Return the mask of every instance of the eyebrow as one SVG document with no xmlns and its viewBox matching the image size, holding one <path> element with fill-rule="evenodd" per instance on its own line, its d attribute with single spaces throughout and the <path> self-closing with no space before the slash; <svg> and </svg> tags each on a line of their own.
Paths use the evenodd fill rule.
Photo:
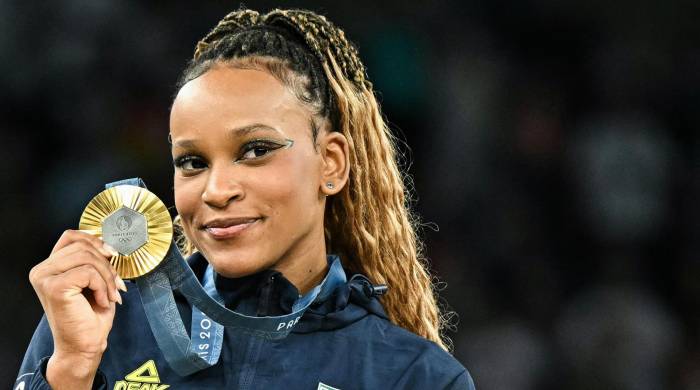
<svg viewBox="0 0 700 390">
<path fill-rule="evenodd" d="M 230 130 L 230 135 L 234 137 L 239 136 L 243 136 L 256 131 L 261 130 L 274 131 L 282 134 L 281 131 L 273 127 L 264 124 L 258 123 L 247 125 L 236 128 Z"/>
<path fill-rule="evenodd" d="M 228 131 L 230 137 L 234 138 L 241 137 L 254 132 L 263 130 L 268 131 L 273 131 L 279 133 L 280 135 L 284 135 L 281 131 L 271 126 L 259 123 L 255 123 L 234 128 Z M 196 146 L 196 141 L 187 139 L 185 140 L 181 140 L 174 143 L 171 143 L 173 147 L 192 148 Z"/>
</svg>

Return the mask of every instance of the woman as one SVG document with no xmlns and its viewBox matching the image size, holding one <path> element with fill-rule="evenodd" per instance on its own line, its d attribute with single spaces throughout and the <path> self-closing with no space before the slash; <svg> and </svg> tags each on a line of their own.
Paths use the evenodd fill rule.
<svg viewBox="0 0 700 390">
<path fill-rule="evenodd" d="M 377 286 L 345 279 L 312 305 L 286 339 L 271 341 L 226 329 L 221 357 L 216 365 L 184 377 L 172 371 L 155 343 L 134 283 L 127 289 L 107 261 L 113 251 L 98 238 L 76 231 L 65 231 L 48 258 L 31 270 L 30 279 L 46 313 L 34 336 L 22 366 L 16 387 L 29 388 L 79 389 L 92 387 L 122 389 L 202 388 L 474 388 L 468 372 L 446 352 L 447 347 L 440 335 L 440 316 L 415 232 L 415 220 L 407 207 L 402 175 L 396 164 L 395 147 L 357 53 L 341 31 L 322 16 L 302 10 L 275 10 L 263 15 L 248 9 L 230 13 L 197 45 L 194 57 L 181 78 L 171 110 L 169 139 L 172 145 L 178 245 L 201 281 L 209 264 L 213 270 L 215 286 L 228 307 L 252 315 L 269 316 L 289 313 L 294 302 L 324 280 L 334 259 L 339 258 L 347 275 L 363 274 Z M 178 308 L 185 319 L 192 309 L 180 299 Z M 390 287 L 386 295 L 378 285 Z"/>
</svg>

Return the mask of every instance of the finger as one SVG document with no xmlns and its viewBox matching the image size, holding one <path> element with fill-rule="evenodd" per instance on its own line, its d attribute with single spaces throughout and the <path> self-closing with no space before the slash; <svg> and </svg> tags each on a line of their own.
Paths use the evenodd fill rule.
<svg viewBox="0 0 700 390">
<path fill-rule="evenodd" d="M 103 249 L 107 251 L 111 256 L 116 256 L 118 255 L 118 251 L 113 247 L 106 242 L 104 240 L 101 236 L 102 235 L 98 235 L 97 231 L 91 230 L 78 230 L 80 231 L 99 238 L 99 240 L 97 244 L 101 243 L 102 245 L 99 249 Z"/>
<path fill-rule="evenodd" d="M 92 253 L 97 262 L 92 264 L 103 274 L 108 284 L 113 287 L 126 291 L 126 287 L 123 281 L 118 276 L 116 271 L 107 260 L 102 252 L 98 252 L 92 245 L 83 241 L 76 241 L 58 251 L 51 256 L 45 262 L 34 268 L 30 273 L 30 281 L 35 280 L 65 272 L 69 269 L 82 265 L 84 262 L 80 260 L 86 258 L 80 253 L 85 251 Z M 119 294 L 115 291 L 111 296 L 115 302 L 119 297 Z M 111 278 L 107 277 L 107 273 L 111 274 Z"/>
<path fill-rule="evenodd" d="M 78 240 L 64 247 L 51 255 L 49 259 L 69 256 L 82 250 L 88 250 L 92 251 L 96 253 L 101 257 L 105 258 L 106 260 L 110 260 L 114 255 L 106 250 L 105 247 L 97 248 L 91 243 L 82 240 Z"/>
<path fill-rule="evenodd" d="M 118 290 L 117 280 L 118 276 L 116 271 L 112 265 L 102 257 L 103 256 L 92 248 L 83 253 L 83 256 L 86 255 L 88 260 L 104 280 L 108 288 L 108 293 L 109 299 L 116 302 L 120 300 L 120 296 Z"/>
<path fill-rule="evenodd" d="M 53 253 L 47 259 L 33 267 L 30 273 L 30 281 L 35 282 L 49 276 L 64 272 L 69 268 L 79 265 L 74 262 L 70 263 L 65 263 L 66 258 L 69 258 L 74 256 L 81 251 L 96 251 L 93 245 L 81 239 L 72 242 Z M 107 261 L 108 257 L 100 251 L 101 256 Z"/>
<path fill-rule="evenodd" d="M 118 255 L 117 251 L 99 238 L 96 240 L 86 240 L 85 237 L 79 237 L 75 241 L 54 253 L 58 253 L 72 246 L 76 243 L 83 243 L 97 250 L 105 256 L 109 258 Z"/>
<path fill-rule="evenodd" d="M 109 296 L 111 300 L 116 302 L 119 298 L 117 290 L 118 284 L 116 270 L 111 265 L 102 255 L 89 245 L 82 243 L 74 243 L 78 246 L 81 246 L 80 250 L 70 253 L 52 256 L 46 263 L 45 268 L 42 272 L 44 277 L 52 275 L 58 275 L 67 272 L 72 269 L 80 267 L 84 265 L 90 265 L 97 271 L 104 280 L 109 289 Z"/>
<path fill-rule="evenodd" d="M 73 289 L 77 292 L 87 288 L 92 292 L 92 296 L 96 304 L 103 307 L 108 308 L 110 304 L 109 289 L 99 271 L 89 264 L 85 264 L 78 267 L 73 268 L 57 277 L 67 289 Z"/>
<path fill-rule="evenodd" d="M 104 243 L 102 247 L 98 248 L 94 248 L 93 244 L 86 244 L 85 250 L 89 250 L 94 253 L 98 257 L 105 256 L 110 264 L 110 269 L 113 274 L 115 281 L 116 287 L 120 290 L 127 292 L 127 288 L 124 282 L 118 275 L 116 269 L 112 266 L 111 261 L 112 258 L 120 255 L 117 251 L 106 243 Z M 73 252 L 77 252 L 77 250 L 69 249 L 67 248 L 71 248 L 73 244 L 72 244 L 58 251 L 57 254 L 61 253 L 62 251 L 66 250 L 66 256 Z M 84 241 L 78 241 L 75 243 L 84 243 Z M 76 248 L 83 247 L 77 244 Z"/>
<path fill-rule="evenodd" d="M 85 241 L 92 244 L 96 248 L 102 248 L 104 243 L 102 239 L 94 235 L 82 231 L 69 229 L 64 231 L 52 250 L 51 254 L 76 241 Z"/>
</svg>

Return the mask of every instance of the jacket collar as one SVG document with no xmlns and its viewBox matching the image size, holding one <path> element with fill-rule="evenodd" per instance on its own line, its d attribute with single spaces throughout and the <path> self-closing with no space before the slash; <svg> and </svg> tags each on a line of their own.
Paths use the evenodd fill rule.
<svg viewBox="0 0 700 390">
<path fill-rule="evenodd" d="M 304 296 L 300 296 L 297 288 L 280 272 L 268 269 L 255 274 L 239 278 L 227 278 L 214 273 L 214 282 L 218 293 L 224 300 L 226 307 L 244 314 L 259 316 L 272 316 L 290 314 L 298 305 L 302 305 L 311 298 L 311 291 Z M 346 285 L 346 276 L 338 255 L 326 255 L 329 266 L 328 272 L 322 283 L 313 288 L 321 290 L 316 298 L 315 302 L 321 302 L 326 300 L 340 287 Z M 203 282 L 204 273 L 208 263 L 202 254 L 198 252 L 188 258 L 188 262 L 200 281 Z"/>
</svg>

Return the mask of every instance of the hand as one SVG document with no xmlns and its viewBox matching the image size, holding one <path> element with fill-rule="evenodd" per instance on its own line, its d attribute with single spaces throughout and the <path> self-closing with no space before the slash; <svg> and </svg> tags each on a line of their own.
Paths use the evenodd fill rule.
<svg viewBox="0 0 700 390">
<path fill-rule="evenodd" d="M 117 253 L 97 237 L 75 230 L 66 230 L 55 245 L 49 257 L 31 269 L 29 276 L 30 281 L 42 305 L 52 332 L 54 344 L 54 351 L 47 368 L 47 379 L 53 388 L 59 388 L 52 381 L 65 383 L 65 380 L 76 376 L 89 379 L 91 384 L 103 353 L 107 346 L 107 338 L 112 326 L 115 312 L 115 302 L 122 302 L 117 288 L 127 291 L 125 285 L 109 262 L 110 257 Z M 78 382 L 71 382 L 74 386 Z"/>
</svg>

